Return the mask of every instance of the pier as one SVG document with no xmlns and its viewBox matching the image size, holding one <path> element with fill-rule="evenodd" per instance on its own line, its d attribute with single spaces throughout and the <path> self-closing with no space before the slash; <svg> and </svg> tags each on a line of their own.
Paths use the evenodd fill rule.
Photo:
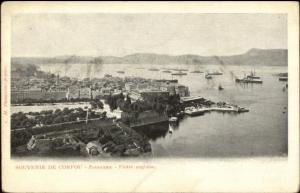
<svg viewBox="0 0 300 193">
<path fill-rule="evenodd" d="M 185 108 L 185 114 L 189 115 L 190 116 L 202 115 L 207 112 L 215 111 L 220 112 L 231 112 L 236 113 L 247 112 L 250 110 L 240 107 L 239 107 L 235 105 L 225 105 L 227 106 L 218 107 L 220 106 L 204 107 L 189 107 Z"/>
</svg>

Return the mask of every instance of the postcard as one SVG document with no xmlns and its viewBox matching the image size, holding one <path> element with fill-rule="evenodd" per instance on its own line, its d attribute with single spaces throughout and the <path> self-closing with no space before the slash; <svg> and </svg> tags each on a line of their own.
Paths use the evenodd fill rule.
<svg viewBox="0 0 300 193">
<path fill-rule="evenodd" d="M 7 192 L 298 192 L 299 186 L 299 4 L 295 2 L 3 2 L 1 9 L 1 59 L 2 176 L 2 191 Z"/>
</svg>

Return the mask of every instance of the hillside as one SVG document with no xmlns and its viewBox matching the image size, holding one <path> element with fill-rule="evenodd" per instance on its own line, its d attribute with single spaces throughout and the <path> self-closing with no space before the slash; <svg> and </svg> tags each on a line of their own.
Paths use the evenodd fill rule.
<svg viewBox="0 0 300 193">
<path fill-rule="evenodd" d="M 288 51 L 285 49 L 251 49 L 243 54 L 238 55 L 226 56 L 211 56 L 189 55 L 180 55 L 174 56 L 158 54 L 146 53 L 138 53 L 122 57 L 106 56 L 91 57 L 85 56 L 60 56 L 51 58 L 41 57 L 16 57 L 12 58 L 12 64 L 38 64 L 61 63 L 69 64 L 76 63 L 113 64 L 179 64 L 218 64 L 255 65 L 278 66 L 287 66 L 288 62 L 287 59 L 288 55 Z"/>
</svg>

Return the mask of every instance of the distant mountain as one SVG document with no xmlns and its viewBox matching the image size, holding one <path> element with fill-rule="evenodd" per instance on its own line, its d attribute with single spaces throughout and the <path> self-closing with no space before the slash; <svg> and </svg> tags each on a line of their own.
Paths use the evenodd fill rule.
<svg viewBox="0 0 300 193">
<path fill-rule="evenodd" d="M 256 49 L 254 48 L 243 54 L 238 55 L 226 56 L 211 56 L 189 55 L 180 55 L 174 56 L 158 54 L 146 53 L 138 53 L 122 57 L 106 56 L 91 57 L 85 56 L 61 56 L 49 58 L 45 57 L 12 57 L 12 65 L 25 64 L 38 64 L 61 63 L 67 64 L 80 63 L 109 64 L 176 64 L 222 64 L 226 65 L 230 64 L 241 65 L 255 65 L 278 66 L 287 66 L 288 51 L 285 49 Z"/>
<path fill-rule="evenodd" d="M 231 64 L 252 65 L 256 65 L 277 66 L 287 66 L 288 62 L 288 51 L 285 49 L 252 49 L 250 50 L 244 54 L 240 55 L 229 56 L 225 57 L 221 57 L 225 64 Z"/>
</svg>

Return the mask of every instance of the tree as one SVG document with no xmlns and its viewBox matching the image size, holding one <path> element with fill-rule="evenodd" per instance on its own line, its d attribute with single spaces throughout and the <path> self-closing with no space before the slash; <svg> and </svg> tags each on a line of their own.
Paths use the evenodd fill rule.
<svg viewBox="0 0 300 193">
<path fill-rule="evenodd" d="M 118 108 L 123 109 L 124 105 L 124 99 L 120 98 L 118 98 L 116 102 L 117 107 L 120 107 Z"/>
<path fill-rule="evenodd" d="M 105 110 L 102 114 L 102 117 L 105 118 L 107 117 L 107 112 Z"/>
<path fill-rule="evenodd" d="M 127 102 L 130 106 L 131 102 L 131 99 L 129 95 L 127 95 L 126 100 L 126 104 Z"/>
<path fill-rule="evenodd" d="M 60 123 L 63 122 L 63 117 L 62 116 L 58 116 L 54 118 L 52 122 L 54 124 Z"/>
<path fill-rule="evenodd" d="M 65 107 L 62 112 L 63 112 L 64 115 L 66 115 L 70 113 L 70 112 L 69 108 Z"/>
<path fill-rule="evenodd" d="M 57 109 L 53 112 L 56 114 L 60 114 L 62 111 L 59 109 Z"/>
<path fill-rule="evenodd" d="M 122 91 L 119 96 L 119 97 L 123 102 L 125 97 Z"/>
<path fill-rule="evenodd" d="M 96 108 L 103 109 L 104 108 L 104 104 L 102 103 L 103 102 L 98 99 L 95 100 L 90 102 L 92 110 L 93 109 L 98 109 Z"/>
</svg>

